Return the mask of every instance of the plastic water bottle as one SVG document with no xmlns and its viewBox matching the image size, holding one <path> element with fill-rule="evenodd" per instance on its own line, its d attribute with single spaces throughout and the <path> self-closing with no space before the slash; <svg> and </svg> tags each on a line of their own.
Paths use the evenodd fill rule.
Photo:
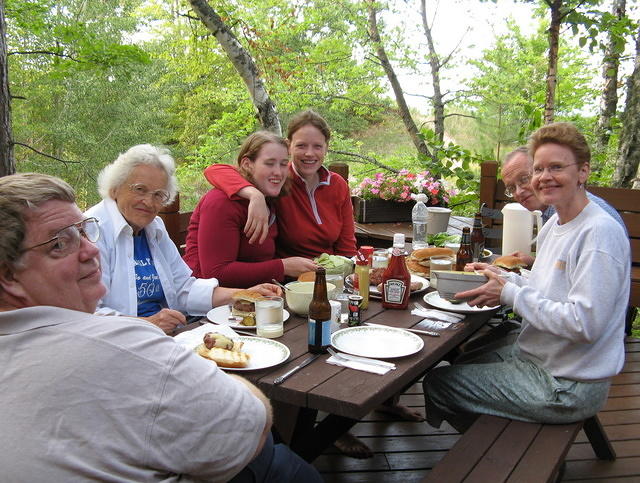
<svg viewBox="0 0 640 483">
<path fill-rule="evenodd" d="M 428 211 L 424 202 L 427 200 L 427 196 L 422 193 L 418 194 L 412 194 L 411 196 L 416 202 L 412 210 L 413 239 L 412 244 L 413 251 L 414 250 L 428 247 L 427 238 L 427 219 Z"/>
</svg>

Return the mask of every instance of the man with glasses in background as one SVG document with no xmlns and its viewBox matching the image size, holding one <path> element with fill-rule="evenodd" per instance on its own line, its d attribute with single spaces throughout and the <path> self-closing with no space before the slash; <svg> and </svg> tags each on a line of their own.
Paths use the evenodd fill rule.
<svg viewBox="0 0 640 483">
<path fill-rule="evenodd" d="M 506 155 L 501 168 L 501 174 L 505 187 L 505 196 L 512 198 L 530 211 L 539 210 L 542 212 L 542 217 L 543 223 L 546 223 L 555 212 L 554 206 L 547 206 L 536 197 L 531 187 L 532 161 L 528 153 L 526 146 L 521 146 Z M 588 199 L 594 202 L 617 221 L 619 222 L 626 232 L 626 227 L 622 219 L 617 211 L 603 199 L 587 191 L 587 195 Z M 533 263 L 533 257 L 519 253 L 517 255 L 524 259 L 530 267 Z M 564 167 L 560 165 L 548 167 L 552 175 L 554 174 L 554 169 L 561 171 Z"/>
<path fill-rule="evenodd" d="M 105 295 L 97 242 L 100 232 L 95 218 L 85 218 L 75 203 L 73 188 L 59 178 L 26 172 L 0 178 L 0 386 L 0 464 L 4 481 L 54 482 L 71 481 L 225 481 L 238 482 L 277 481 L 322 481 L 317 471 L 283 445 L 274 445 L 270 432 L 272 416 L 268 399 L 247 380 L 225 374 L 217 366 L 178 344 L 153 325 L 133 317 L 94 315 L 98 300 Z"/>
</svg>

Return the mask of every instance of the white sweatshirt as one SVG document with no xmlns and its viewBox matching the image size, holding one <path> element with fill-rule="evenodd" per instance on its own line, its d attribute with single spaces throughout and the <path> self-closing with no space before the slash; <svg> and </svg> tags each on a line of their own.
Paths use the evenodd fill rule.
<svg viewBox="0 0 640 483">
<path fill-rule="evenodd" d="M 544 225 L 540 233 L 537 256 L 528 280 L 514 274 L 509 276 L 501 294 L 501 302 L 512 305 L 515 312 L 523 317 L 522 330 L 517 340 L 521 357 L 532 361 L 548 370 L 553 376 L 585 381 L 609 378 L 620 371 L 624 362 L 624 325 L 630 286 L 630 248 L 628 238 L 619 224 L 595 203 L 589 202 L 579 215 L 568 223 L 559 226 L 557 213 Z"/>
</svg>

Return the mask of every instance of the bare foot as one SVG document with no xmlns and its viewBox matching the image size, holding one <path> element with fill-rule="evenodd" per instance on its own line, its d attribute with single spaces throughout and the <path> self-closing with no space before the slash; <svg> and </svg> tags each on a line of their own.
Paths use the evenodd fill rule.
<svg viewBox="0 0 640 483">
<path fill-rule="evenodd" d="M 400 404 L 396 402 L 387 401 L 381 405 L 376 409 L 377 411 L 392 415 L 397 416 L 401 419 L 407 421 L 424 421 L 425 419 L 423 415 L 420 412 L 413 410 L 406 406 Z"/>
<path fill-rule="evenodd" d="M 350 432 L 343 435 L 334 442 L 334 446 L 342 453 L 347 456 L 359 459 L 365 459 L 373 457 L 373 453 L 368 446 Z"/>
</svg>

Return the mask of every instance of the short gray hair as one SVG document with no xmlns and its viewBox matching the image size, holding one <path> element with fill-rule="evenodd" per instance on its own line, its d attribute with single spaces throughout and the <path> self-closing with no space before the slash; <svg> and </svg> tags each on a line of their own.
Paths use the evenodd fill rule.
<svg viewBox="0 0 640 483">
<path fill-rule="evenodd" d="M 169 193 L 170 197 L 166 204 L 168 205 L 174 200 L 177 193 L 177 180 L 175 176 L 175 163 L 173 158 L 167 149 L 158 147 L 148 144 L 141 144 L 132 147 L 122 154 L 113 162 L 105 167 L 98 175 L 98 190 L 103 199 L 112 198 L 111 192 L 118 189 L 126 180 L 129 176 L 132 170 L 138 166 L 145 165 L 150 165 L 162 169 L 166 174 L 168 179 L 166 188 Z"/>
<path fill-rule="evenodd" d="M 527 147 L 528 146 L 521 146 L 508 153 L 507 154 L 504 159 L 502 164 L 503 168 L 505 166 L 514 158 L 519 154 L 523 154 L 526 155 L 530 160 L 529 151 Z"/>
<path fill-rule="evenodd" d="M 20 173 L 11 175 L 0 177 L 0 216 L 2 220 L 0 224 L 0 267 L 4 270 L 15 266 L 21 255 L 21 246 L 26 235 L 25 215 L 27 211 L 36 208 L 48 201 L 57 200 L 74 203 L 76 200 L 74 191 L 69 184 L 59 178 L 39 173 Z"/>
</svg>

